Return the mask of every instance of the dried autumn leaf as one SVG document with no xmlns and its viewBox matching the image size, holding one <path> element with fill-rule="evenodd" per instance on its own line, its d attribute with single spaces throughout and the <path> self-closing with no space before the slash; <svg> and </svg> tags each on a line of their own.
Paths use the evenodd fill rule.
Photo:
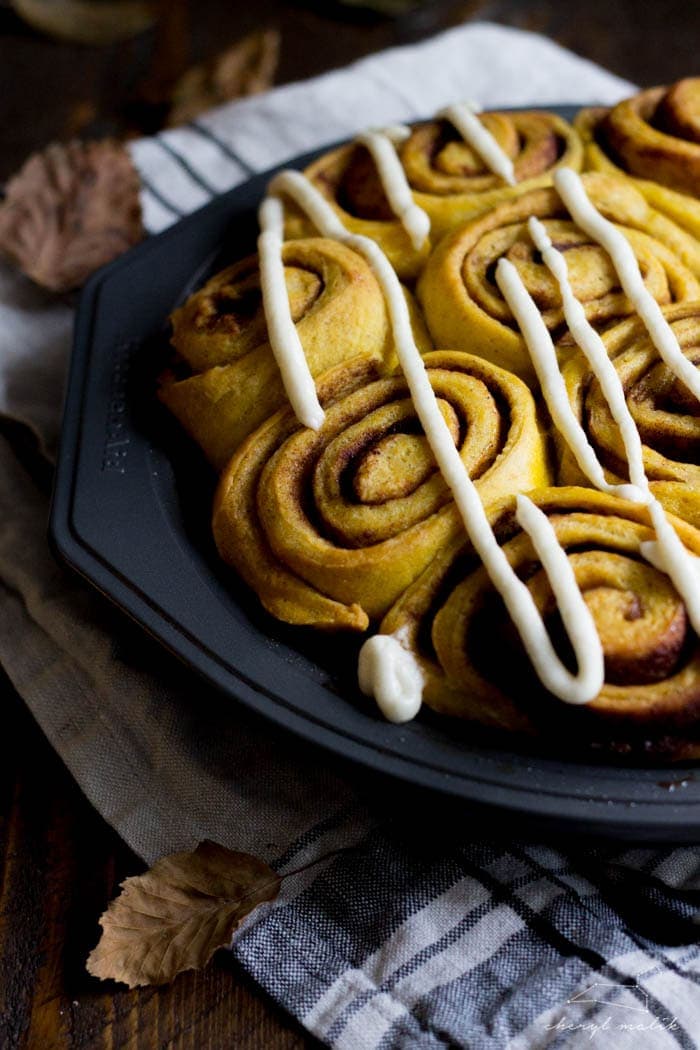
<svg viewBox="0 0 700 1050">
<path fill-rule="evenodd" d="M 143 235 L 139 194 L 139 177 L 125 148 L 116 142 L 106 140 L 99 142 L 53 144 L 43 151 L 32 155 L 7 185 L 5 199 L 0 207 L 0 251 L 39 284 L 53 291 L 66 291 L 81 286 L 89 275 L 139 241 Z"/>
<path fill-rule="evenodd" d="M 235 852 L 206 840 L 192 852 L 177 853 L 161 859 L 143 875 L 126 879 L 122 884 L 122 891 L 99 920 L 104 933 L 87 960 L 87 969 L 93 976 L 125 982 L 129 987 L 169 983 L 181 971 L 204 967 L 215 951 L 229 943 L 233 932 L 244 918 L 260 904 L 274 899 L 279 892 L 280 878 L 267 864 L 249 854 Z"/>
<path fill-rule="evenodd" d="M 230 100 L 263 92 L 272 85 L 278 63 L 280 36 L 276 30 L 254 31 L 207 63 L 192 67 L 180 78 L 173 91 L 173 101 L 167 124 L 174 126 L 190 121 L 206 109 Z"/>
</svg>

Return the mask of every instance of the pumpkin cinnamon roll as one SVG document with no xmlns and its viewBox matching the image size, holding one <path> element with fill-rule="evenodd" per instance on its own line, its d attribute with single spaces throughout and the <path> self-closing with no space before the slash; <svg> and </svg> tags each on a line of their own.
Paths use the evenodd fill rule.
<svg viewBox="0 0 700 1050">
<path fill-rule="evenodd" d="M 415 202 L 427 213 L 431 221 L 431 241 L 434 245 L 442 235 L 468 219 L 534 187 L 551 183 L 551 173 L 563 164 L 580 171 L 584 152 L 579 136 L 567 122 L 552 113 L 534 111 L 517 113 L 482 113 L 478 117 L 513 163 L 517 186 L 508 186 L 484 164 L 483 160 L 447 120 L 434 120 L 416 125 L 397 151 Z M 351 142 L 322 156 L 304 171 L 307 177 L 333 204 L 347 230 L 370 237 L 379 244 L 402 279 L 416 278 L 427 258 L 429 245 L 419 251 L 412 247 L 409 238 L 391 208 L 373 160 L 365 146 Z M 310 231 L 307 223 L 291 205 L 287 234 L 295 237 Z"/>
<path fill-rule="evenodd" d="M 684 512 L 669 482 L 688 486 L 700 493 L 700 404 L 661 359 L 640 319 L 633 317 L 622 322 L 604 335 L 604 344 L 617 372 L 624 390 L 628 408 L 642 439 L 645 472 L 652 483 L 664 483 L 655 494 L 665 504 L 664 492 L 668 493 L 670 509 L 684 517 L 692 511 Z M 577 352 L 565 362 L 562 371 L 570 402 L 611 481 L 626 481 L 628 477 L 626 456 L 620 434 L 598 381 L 591 372 L 583 353 Z M 689 302 L 662 310 L 685 356 L 700 367 L 700 302 Z M 570 451 L 562 445 L 559 478 L 563 484 L 586 483 Z"/>
<path fill-rule="evenodd" d="M 214 536 L 222 558 L 237 569 L 271 614 L 290 623 L 364 630 L 371 619 L 378 619 L 448 541 L 461 533 L 461 525 L 448 488 L 436 466 L 402 376 L 380 377 L 375 362 L 359 357 L 325 375 L 318 382 L 318 394 L 325 411 L 325 422 L 317 432 L 300 428 L 289 408 L 278 412 L 254 432 L 232 458 L 220 480 L 213 517 Z M 463 461 L 486 505 L 510 493 L 547 482 L 548 474 L 544 442 L 537 425 L 534 401 L 526 386 L 515 377 L 482 360 L 461 353 L 435 351 L 424 358 L 443 415 Z"/>
<path fill-rule="evenodd" d="M 200 445 L 214 466 L 220 469 L 243 439 L 287 401 L 281 377 L 268 340 L 256 255 L 225 268 L 172 315 L 172 341 L 179 359 L 174 369 L 162 376 L 159 397 Z M 360 255 L 336 241 L 319 238 L 284 243 L 282 254 L 291 313 L 314 377 L 343 361 L 362 354 L 393 367 L 393 342 L 383 294 L 368 264 Z M 418 311 L 414 307 L 413 318 L 417 340 L 423 350 L 431 345 Z"/>
<path fill-rule="evenodd" d="M 668 577 L 643 559 L 640 544 L 655 537 L 644 507 L 592 490 L 571 488 L 541 490 L 529 495 L 547 515 L 570 562 L 601 639 L 605 662 L 605 683 L 599 695 L 588 705 L 569 705 L 548 695 L 534 672 L 501 599 L 466 542 L 457 540 L 444 549 L 390 610 L 380 625 L 383 633 L 401 632 L 402 644 L 413 651 L 425 676 L 424 702 L 441 713 L 524 734 L 548 737 L 561 753 L 583 746 L 666 757 L 700 757 L 700 642 L 689 623 L 684 604 Z M 562 659 L 566 660 L 565 636 L 554 596 L 529 538 L 516 521 L 514 499 L 508 499 L 493 510 L 492 525 L 508 559 L 530 591 Z M 681 521 L 672 521 L 687 550 L 700 556 L 700 531 Z"/>
<path fill-rule="evenodd" d="M 700 78 L 687 78 L 669 86 L 645 90 L 609 109 L 597 107 L 582 110 L 574 123 L 585 144 L 585 168 L 614 173 L 623 172 L 635 178 L 635 183 L 653 205 L 700 238 Z"/>
<path fill-rule="evenodd" d="M 620 286 L 619 278 L 606 251 L 575 225 L 554 188 L 541 188 L 506 201 L 447 236 L 434 251 L 418 283 L 417 292 L 430 332 L 437 345 L 461 349 L 484 357 L 511 370 L 532 384 L 535 380 L 530 358 L 515 320 L 495 281 L 495 268 L 500 257 L 508 258 L 517 268 L 526 288 L 536 303 L 555 342 L 565 353 L 570 343 L 564 319 L 559 287 L 533 244 L 526 224 L 530 215 L 542 220 L 553 245 L 566 255 L 572 289 L 584 308 L 589 321 L 601 331 L 635 311 Z M 586 191 L 595 207 L 622 230 L 634 250 L 647 290 L 664 306 L 699 297 L 700 286 L 690 267 L 700 268 L 700 244 L 653 208 L 628 180 L 592 173 L 582 176 Z"/>
<path fill-rule="evenodd" d="M 486 166 L 480 156 L 461 137 L 447 120 L 433 121 L 417 125 L 409 138 L 400 148 L 400 156 L 415 200 L 429 215 L 434 240 L 470 219 L 518 195 L 540 186 L 550 185 L 553 172 L 563 165 L 581 171 L 583 156 L 583 146 L 577 133 L 565 120 L 554 114 L 540 111 L 483 113 L 478 117 L 513 164 L 516 186 L 508 186 Z"/>
</svg>

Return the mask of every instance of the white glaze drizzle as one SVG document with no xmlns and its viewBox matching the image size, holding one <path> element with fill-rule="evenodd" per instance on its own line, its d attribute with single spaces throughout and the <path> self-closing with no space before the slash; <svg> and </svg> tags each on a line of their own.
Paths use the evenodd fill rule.
<svg viewBox="0 0 700 1050">
<path fill-rule="evenodd" d="M 477 117 L 480 108 L 471 103 L 463 102 L 448 106 L 437 114 L 438 118 L 447 120 L 453 125 L 463 138 L 475 151 L 494 174 L 498 175 L 509 185 L 517 185 L 513 163 L 493 136 Z"/>
<path fill-rule="evenodd" d="M 631 485 L 614 485 L 609 487 L 611 492 L 636 502 L 644 501 L 648 483 L 644 468 L 642 442 L 637 428 L 627 406 L 624 390 L 618 374 L 608 355 L 601 337 L 587 319 L 582 303 L 575 296 L 569 280 L 567 263 L 564 254 L 554 247 L 543 224 L 536 217 L 530 217 L 528 227 L 536 248 L 540 251 L 547 266 L 559 284 L 564 314 L 571 335 L 583 353 L 599 381 L 613 418 L 619 429 L 629 466 Z M 576 420 L 564 388 L 564 394 L 569 417 Z M 599 484 L 590 474 L 590 479 Z M 600 474 L 604 477 L 601 465 Z"/>
<path fill-rule="evenodd" d="M 690 554 L 666 516 L 665 510 L 655 498 L 649 502 L 649 511 L 656 536 L 656 541 L 646 541 L 641 544 L 641 552 L 644 558 L 670 578 L 679 594 L 683 599 L 688 617 L 696 634 L 700 635 L 700 559 Z"/>
<path fill-rule="evenodd" d="M 554 175 L 554 186 L 576 224 L 609 253 L 623 289 L 645 325 L 653 344 L 670 370 L 700 401 L 700 372 L 683 354 L 671 327 L 664 317 L 659 304 L 646 288 L 633 250 L 625 236 L 593 206 L 577 173 L 569 168 L 561 168 Z"/>
<path fill-rule="evenodd" d="M 520 327 L 529 351 L 553 421 L 566 440 L 581 469 L 597 488 L 648 506 L 657 540 L 642 542 L 640 549 L 643 557 L 670 577 L 684 601 L 689 618 L 696 632 L 700 634 L 700 561 L 687 550 L 666 517 L 664 509 L 651 493 L 644 468 L 642 441 L 626 402 L 622 383 L 599 335 L 587 320 L 582 305 L 575 297 L 568 278 L 568 268 L 564 255 L 554 248 L 544 226 L 532 216 L 528 224 L 533 241 L 560 286 L 565 318 L 570 331 L 597 379 L 621 435 L 628 462 L 631 485 L 612 485 L 605 480 L 604 471 L 570 404 L 552 340 L 543 319 L 514 266 L 504 258 L 499 259 L 496 280 Z"/>
<path fill-rule="evenodd" d="M 356 241 L 374 244 L 369 238 L 351 233 L 347 231 L 329 202 L 301 172 L 289 169 L 281 172 L 272 179 L 267 188 L 268 195 L 286 195 L 292 198 L 306 214 L 312 223 L 322 235 L 339 240 L 353 246 Z"/>
<path fill-rule="evenodd" d="M 324 422 L 324 412 L 319 402 L 315 386 L 296 327 L 292 319 L 285 279 L 282 255 L 284 216 L 283 206 L 279 197 L 273 195 L 265 198 L 260 206 L 258 216 L 261 230 L 258 240 L 258 249 L 262 297 L 270 344 L 281 375 L 286 393 L 296 417 L 302 425 L 317 430 Z"/>
<path fill-rule="evenodd" d="M 448 428 L 441 414 L 423 362 L 414 340 L 407 306 L 398 277 L 380 247 L 368 237 L 347 233 L 329 204 L 304 176 L 294 171 L 281 173 L 272 180 L 267 192 L 288 194 L 306 213 L 322 235 L 337 238 L 362 253 L 368 261 L 384 290 L 393 330 L 396 350 L 419 419 L 438 466 L 450 489 L 470 540 L 480 557 L 491 580 L 504 602 L 539 678 L 550 692 L 569 703 L 588 703 L 597 696 L 603 684 L 604 671 L 602 650 L 592 616 L 576 583 L 572 567 L 558 543 L 553 527 L 545 515 L 524 496 L 518 498 L 518 515 L 523 528 L 529 534 L 547 572 L 548 565 L 556 572 L 557 582 L 550 581 L 566 612 L 565 624 L 577 660 L 578 672 L 573 675 L 559 659 L 529 590 L 511 567 L 491 528 L 476 489 L 466 471 Z"/>
<path fill-rule="evenodd" d="M 558 604 L 559 611 L 577 660 L 578 672 L 575 677 L 562 665 L 552 645 L 541 617 L 537 614 L 534 653 L 528 646 L 527 638 L 520 634 L 529 656 L 543 684 L 562 700 L 574 704 L 588 703 L 600 693 L 604 683 L 604 655 L 593 617 L 577 584 L 572 566 L 565 551 L 559 543 L 554 529 L 546 515 L 529 497 L 518 493 L 516 500 L 516 519 L 531 540 L 549 581 Z M 550 682 L 553 678 L 562 684 L 554 690 Z M 530 593 L 525 584 L 521 583 L 524 593 L 532 601 Z M 511 611 L 507 597 L 503 595 L 506 606 Z"/>
<path fill-rule="evenodd" d="M 407 127 L 400 125 L 377 130 L 368 130 L 357 136 L 356 142 L 364 146 L 371 154 L 390 207 L 405 229 L 415 250 L 420 250 L 424 245 L 430 233 L 430 219 L 426 212 L 414 202 L 409 184 L 395 147 L 410 136 L 410 131 Z"/>
<path fill-rule="evenodd" d="M 406 629 L 402 628 L 393 635 L 376 634 L 364 643 L 359 654 L 358 669 L 358 679 L 361 690 L 367 695 L 374 697 L 381 711 L 388 720 L 395 723 L 402 723 L 413 719 L 420 709 L 425 681 L 420 664 L 407 646 Z"/>
<path fill-rule="evenodd" d="M 550 414 L 555 425 L 565 438 L 582 471 L 597 488 L 636 502 L 646 502 L 646 478 L 642 475 L 635 484 L 619 485 L 608 483 L 596 454 L 571 407 L 553 343 L 541 314 L 525 287 L 516 267 L 508 259 L 500 258 L 496 268 L 496 281 L 518 324 L 528 349 Z M 546 249 L 540 246 L 544 243 L 541 239 L 537 245 L 547 262 Z M 565 314 L 571 303 L 565 305 Z M 639 435 L 633 423 L 634 434 Z"/>
</svg>

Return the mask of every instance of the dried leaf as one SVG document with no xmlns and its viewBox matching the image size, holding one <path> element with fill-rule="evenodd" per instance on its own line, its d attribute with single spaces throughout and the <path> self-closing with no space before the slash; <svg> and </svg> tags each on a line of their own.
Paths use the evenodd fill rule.
<svg viewBox="0 0 700 1050">
<path fill-rule="evenodd" d="M 0 251 L 39 284 L 53 291 L 65 291 L 81 286 L 90 274 L 140 240 L 143 235 L 139 197 L 139 177 L 124 146 L 110 140 L 98 142 L 55 144 L 31 156 L 7 185 L 5 199 L 0 207 Z"/>
<path fill-rule="evenodd" d="M 232 851 L 206 840 L 192 852 L 177 853 L 161 859 L 143 875 L 126 879 L 122 884 L 122 892 L 110 905 L 100 920 L 103 931 L 100 941 L 87 960 L 87 971 L 98 978 L 121 981 L 132 987 L 168 983 L 182 970 L 203 968 L 217 949 L 229 943 L 233 932 L 247 915 L 263 902 L 274 900 L 279 890 L 280 878 L 267 864 L 251 855 Z"/>
<path fill-rule="evenodd" d="M 278 63 L 280 36 L 276 29 L 251 33 L 208 63 L 193 67 L 184 74 L 174 88 L 172 108 L 168 120 L 169 126 L 175 126 L 191 120 L 206 109 L 233 99 L 263 92 L 272 85 Z"/>
</svg>

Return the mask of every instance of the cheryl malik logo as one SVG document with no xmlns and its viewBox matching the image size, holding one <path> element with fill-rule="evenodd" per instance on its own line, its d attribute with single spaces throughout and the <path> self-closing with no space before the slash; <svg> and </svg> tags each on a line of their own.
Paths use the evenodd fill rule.
<svg viewBox="0 0 700 1050">
<path fill-rule="evenodd" d="M 641 1013 L 649 1013 L 648 994 L 643 989 L 639 988 L 636 994 L 638 998 L 638 1004 L 626 1003 L 611 1003 L 609 998 L 613 991 L 621 987 L 634 987 L 603 982 L 594 982 L 582 991 L 569 998 L 566 1003 L 600 1004 L 606 1006 L 614 1006 L 618 1008 Z"/>
<path fill-rule="evenodd" d="M 613 1036 L 617 1033 L 645 1033 L 677 1030 L 681 1027 L 674 1016 L 657 1016 L 649 1006 L 649 995 L 635 983 L 627 984 L 617 984 L 610 982 L 594 982 L 567 999 L 566 1004 L 570 1011 L 565 1010 L 559 1020 L 545 1025 L 546 1031 L 587 1034 L 591 1040 L 603 1033 Z M 634 996 L 628 996 L 624 1002 L 613 998 L 620 993 L 620 989 L 634 990 Z M 580 1012 L 577 1007 L 584 1007 Z"/>
</svg>

